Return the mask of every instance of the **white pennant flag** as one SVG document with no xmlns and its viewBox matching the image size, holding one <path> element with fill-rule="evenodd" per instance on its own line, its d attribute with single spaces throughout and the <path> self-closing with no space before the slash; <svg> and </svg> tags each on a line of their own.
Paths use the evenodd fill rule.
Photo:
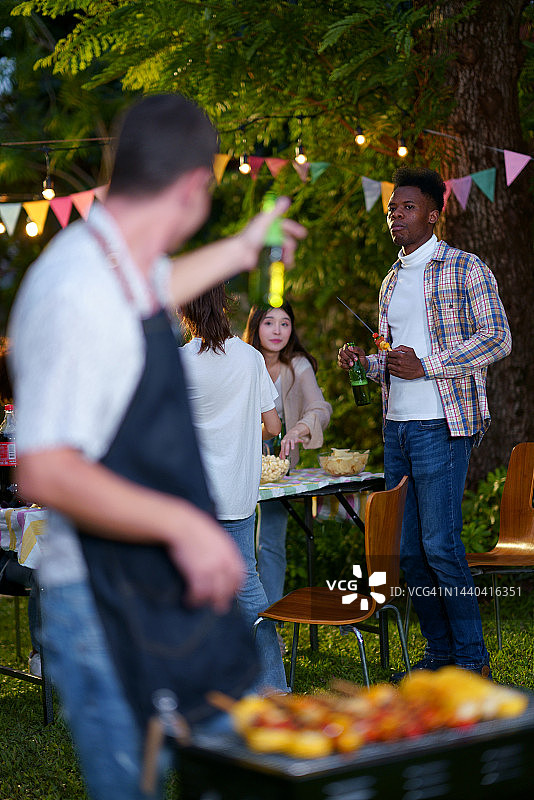
<svg viewBox="0 0 534 800">
<path fill-rule="evenodd" d="M 363 176 L 361 178 L 366 210 L 369 212 L 373 207 L 376 202 L 381 195 L 381 182 L 370 179 Z"/>
<path fill-rule="evenodd" d="M 20 203 L 0 203 L 0 216 L 4 223 L 7 231 L 9 235 L 12 235 L 19 217 L 22 204 Z"/>
</svg>

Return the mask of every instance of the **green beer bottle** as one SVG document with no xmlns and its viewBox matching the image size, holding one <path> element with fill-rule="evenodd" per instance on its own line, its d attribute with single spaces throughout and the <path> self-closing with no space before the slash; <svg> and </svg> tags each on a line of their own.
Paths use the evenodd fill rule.
<svg viewBox="0 0 534 800">
<path fill-rule="evenodd" d="M 355 402 L 357 406 L 365 405 L 370 403 L 370 399 L 368 383 L 365 370 L 359 359 L 356 356 L 354 365 L 348 370 L 349 379 L 351 384 Z M 348 346 L 355 346 L 353 342 L 349 342 Z"/>
<path fill-rule="evenodd" d="M 249 300 L 251 304 L 266 304 L 276 308 L 282 306 L 284 299 L 284 284 L 285 268 L 282 260 L 283 246 L 283 235 L 281 219 L 277 218 L 270 225 L 265 238 L 264 246 L 259 256 L 257 269 L 249 274 Z M 277 196 L 273 191 L 267 191 L 263 200 L 262 211 L 271 211 L 276 204 Z"/>
</svg>

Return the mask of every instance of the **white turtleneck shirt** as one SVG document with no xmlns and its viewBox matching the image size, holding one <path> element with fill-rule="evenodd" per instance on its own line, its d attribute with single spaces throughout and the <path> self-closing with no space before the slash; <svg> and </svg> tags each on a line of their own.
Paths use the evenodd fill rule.
<svg viewBox="0 0 534 800">
<path fill-rule="evenodd" d="M 398 270 L 397 280 L 388 308 L 388 323 L 391 333 L 393 348 L 403 345 L 412 347 L 419 358 L 429 355 L 431 351 L 430 338 L 424 293 L 424 273 L 427 263 L 432 259 L 438 238 L 434 235 L 410 255 L 403 255 L 402 250 L 398 253 L 401 264 Z M 401 421 L 444 418 L 444 411 L 436 381 L 425 377 L 408 381 L 391 375 L 387 419 Z"/>
</svg>

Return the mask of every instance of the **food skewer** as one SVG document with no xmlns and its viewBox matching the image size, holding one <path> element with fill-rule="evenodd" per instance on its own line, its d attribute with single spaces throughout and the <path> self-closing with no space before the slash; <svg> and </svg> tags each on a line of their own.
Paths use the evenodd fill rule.
<svg viewBox="0 0 534 800">
<path fill-rule="evenodd" d="M 345 303 L 341 298 L 337 297 L 338 301 L 342 303 L 353 316 L 357 318 L 360 323 L 364 325 L 369 331 L 371 333 L 376 345 L 379 349 L 384 351 L 391 350 L 391 345 L 387 342 L 383 336 L 373 331 L 368 324 Z"/>
</svg>

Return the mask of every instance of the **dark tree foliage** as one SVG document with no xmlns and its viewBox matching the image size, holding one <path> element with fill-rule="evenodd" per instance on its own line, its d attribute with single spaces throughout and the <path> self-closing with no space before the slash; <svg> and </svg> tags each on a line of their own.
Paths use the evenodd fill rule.
<svg viewBox="0 0 534 800">
<path fill-rule="evenodd" d="M 296 2 L 169 0 L 31 0 L 21 3 L 7 3 L 31 30 L 56 24 L 54 46 L 42 49 L 39 74 L 78 89 L 97 118 L 102 91 L 116 97 L 118 83 L 127 95 L 159 91 L 181 91 L 205 107 L 221 130 L 221 151 L 235 156 L 215 194 L 212 220 L 196 239 L 203 242 L 234 231 L 259 208 L 264 191 L 271 186 L 293 198 L 291 213 L 307 226 L 310 234 L 299 252 L 297 267 L 288 275 L 288 294 L 295 307 L 300 334 L 320 363 L 319 380 L 335 411 L 326 443 L 372 449 L 371 467 L 379 468 L 382 456 L 381 415 L 377 388 L 369 410 L 354 408 L 345 375 L 334 366 L 338 347 L 349 338 L 370 349 L 371 339 L 334 298 L 339 295 L 373 326 L 376 322 L 378 288 L 396 254 L 387 232 L 380 202 L 366 213 L 360 176 L 387 181 L 400 161 L 396 154 L 397 138 L 404 136 L 410 149 L 408 162 L 440 169 L 446 177 L 459 177 L 494 165 L 499 167 L 495 205 L 474 188 L 466 213 L 451 198 L 445 217 L 444 233 L 451 244 L 476 251 L 494 268 L 510 316 L 516 344 L 513 357 L 490 370 L 491 402 L 495 423 L 474 460 L 473 481 L 506 460 L 514 440 L 532 437 L 533 403 L 527 393 L 532 377 L 525 353 L 532 322 L 525 319 L 525 306 L 534 291 L 531 220 L 526 218 L 529 173 L 506 189 L 502 157 L 486 145 L 530 153 L 534 123 L 532 2 L 510 1 L 433 2 L 300 0 Z M 274 180 L 264 165 L 255 181 L 238 174 L 235 164 L 240 152 L 291 159 L 299 137 L 311 161 L 331 164 L 315 183 L 302 181 L 289 165 Z M 246 287 L 238 278 L 233 287 L 243 292 L 235 326 L 242 327 L 247 310 Z M 353 139 L 360 125 L 368 140 L 360 149 Z M 461 138 L 451 139 L 430 134 L 433 129 Z M 516 346 L 527 325 L 523 346 Z"/>
</svg>

